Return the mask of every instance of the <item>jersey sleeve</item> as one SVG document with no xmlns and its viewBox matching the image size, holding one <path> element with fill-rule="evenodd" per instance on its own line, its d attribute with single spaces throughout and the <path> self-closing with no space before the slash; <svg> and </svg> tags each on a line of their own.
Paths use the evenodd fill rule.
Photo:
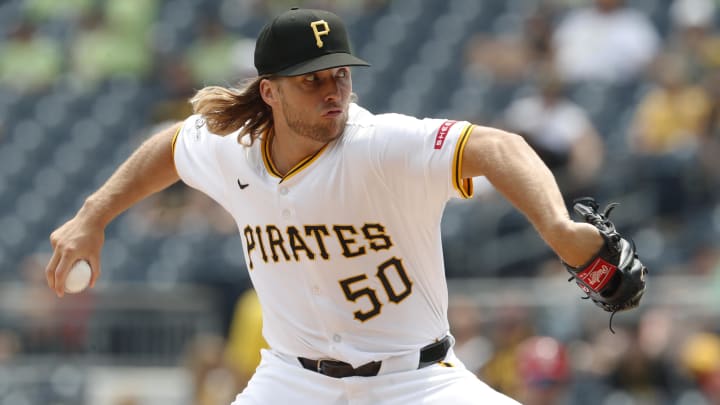
<svg viewBox="0 0 720 405">
<path fill-rule="evenodd" d="M 387 114 L 378 121 L 376 137 L 379 147 L 376 151 L 378 162 L 384 175 L 392 182 L 416 184 L 423 189 L 436 191 L 447 199 L 454 197 L 469 198 L 473 195 L 472 179 L 461 177 L 463 153 L 473 127 L 469 122 L 438 119 L 420 119 L 398 114 Z"/>
<path fill-rule="evenodd" d="M 193 115 L 186 120 L 173 138 L 172 145 L 173 158 L 176 170 L 181 180 L 189 186 L 206 194 L 222 205 L 224 191 L 222 174 L 218 162 L 217 152 L 219 143 L 222 138 L 209 132 L 203 119 L 198 115 Z"/>
</svg>

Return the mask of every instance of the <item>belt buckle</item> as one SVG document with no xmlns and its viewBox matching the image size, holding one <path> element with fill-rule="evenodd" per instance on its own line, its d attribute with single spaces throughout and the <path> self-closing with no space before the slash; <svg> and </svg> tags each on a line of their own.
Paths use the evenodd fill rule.
<svg viewBox="0 0 720 405">
<path fill-rule="evenodd" d="M 317 372 L 321 374 L 324 374 L 323 369 L 323 362 L 327 361 L 322 359 L 321 359 L 317 361 L 316 373 Z"/>
</svg>

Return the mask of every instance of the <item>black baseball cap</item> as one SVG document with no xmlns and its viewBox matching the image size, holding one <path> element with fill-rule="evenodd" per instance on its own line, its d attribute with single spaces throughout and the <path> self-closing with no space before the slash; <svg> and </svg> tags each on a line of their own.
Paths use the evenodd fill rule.
<svg viewBox="0 0 720 405">
<path fill-rule="evenodd" d="M 345 26 L 341 19 L 333 13 L 321 10 L 293 8 L 277 17 L 263 27 L 257 39 L 254 57 L 254 63 L 259 75 L 293 76 L 341 66 L 370 66 L 367 62 L 352 55 Z"/>
</svg>

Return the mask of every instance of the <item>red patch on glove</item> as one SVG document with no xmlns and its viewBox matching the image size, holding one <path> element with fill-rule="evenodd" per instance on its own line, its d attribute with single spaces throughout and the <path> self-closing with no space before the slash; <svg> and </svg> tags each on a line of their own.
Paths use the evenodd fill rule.
<svg viewBox="0 0 720 405">
<path fill-rule="evenodd" d="M 582 271 L 577 274 L 577 278 L 581 280 L 590 288 L 594 291 L 597 292 L 605 286 L 617 269 L 617 267 L 607 262 L 600 257 L 598 257 L 588 266 Z"/>
</svg>

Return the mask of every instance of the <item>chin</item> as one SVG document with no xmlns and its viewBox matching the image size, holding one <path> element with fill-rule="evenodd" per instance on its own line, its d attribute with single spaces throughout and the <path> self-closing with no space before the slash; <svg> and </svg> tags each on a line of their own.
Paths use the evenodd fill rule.
<svg viewBox="0 0 720 405">
<path fill-rule="evenodd" d="M 347 122 L 348 119 L 347 114 L 343 114 L 336 122 L 337 122 L 337 124 L 335 128 L 335 135 L 333 139 L 335 139 L 341 136 L 345 129 Z"/>
</svg>

